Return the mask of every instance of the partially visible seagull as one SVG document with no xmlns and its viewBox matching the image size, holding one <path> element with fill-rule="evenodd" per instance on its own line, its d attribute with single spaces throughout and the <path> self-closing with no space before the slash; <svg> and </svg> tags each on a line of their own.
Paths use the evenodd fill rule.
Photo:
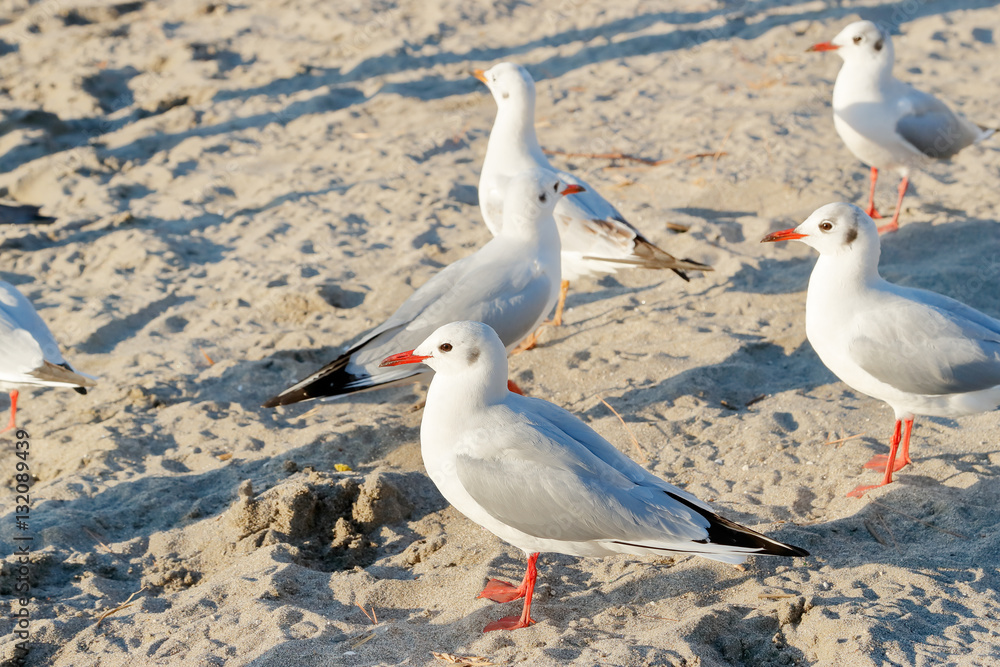
<svg viewBox="0 0 1000 667">
<path fill-rule="evenodd" d="M 868 216 L 882 218 L 874 206 L 874 194 L 879 169 L 893 169 L 901 175 L 896 208 L 891 221 L 878 228 L 880 232 L 896 231 L 902 202 L 908 187 L 910 171 L 934 160 L 949 159 L 966 147 L 989 138 L 996 130 L 977 125 L 954 113 L 940 100 L 897 79 L 892 74 L 894 52 L 890 36 L 871 21 L 859 21 L 846 26 L 832 41 L 813 45 L 808 51 L 837 51 L 844 61 L 835 83 L 833 95 L 834 122 L 838 134 L 852 153 L 871 168 Z"/>
<path fill-rule="evenodd" d="M 28 299 L 11 284 L 0 281 L 0 389 L 9 392 L 11 404 L 9 423 L 0 433 L 15 429 L 19 388 L 34 386 L 70 387 L 79 393 L 87 394 L 86 387 L 95 386 L 95 378 L 77 371 L 64 359 L 53 336 Z"/>
</svg>

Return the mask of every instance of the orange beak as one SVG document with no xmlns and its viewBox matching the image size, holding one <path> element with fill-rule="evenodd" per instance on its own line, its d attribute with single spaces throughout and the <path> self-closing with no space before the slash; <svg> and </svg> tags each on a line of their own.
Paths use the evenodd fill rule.
<svg viewBox="0 0 1000 667">
<path fill-rule="evenodd" d="M 488 82 L 485 75 L 485 71 L 481 69 L 474 69 L 473 72 L 473 76 L 483 83 L 488 85 Z"/>
<path fill-rule="evenodd" d="M 582 186 L 574 184 L 569 184 L 560 194 L 564 196 L 587 191 Z"/>
<path fill-rule="evenodd" d="M 379 365 L 379 367 L 388 367 L 406 364 L 419 363 L 425 359 L 430 358 L 431 355 L 413 355 L 413 349 L 386 357 Z"/>
<path fill-rule="evenodd" d="M 792 229 L 788 229 L 774 232 L 761 239 L 761 243 L 766 242 L 774 242 L 799 239 L 804 238 L 808 235 L 805 234 L 797 233 L 793 227 Z"/>
<path fill-rule="evenodd" d="M 809 52 L 817 52 L 837 50 L 840 47 L 829 42 L 824 42 L 822 43 L 818 43 L 810 47 L 805 51 Z"/>
</svg>

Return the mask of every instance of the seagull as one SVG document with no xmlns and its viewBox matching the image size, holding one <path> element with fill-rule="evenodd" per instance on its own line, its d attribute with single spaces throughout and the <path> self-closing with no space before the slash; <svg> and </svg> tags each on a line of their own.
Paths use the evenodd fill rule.
<svg viewBox="0 0 1000 667">
<path fill-rule="evenodd" d="M 560 325 L 569 282 L 583 276 L 613 273 L 628 266 L 652 269 L 671 269 L 687 282 L 686 270 L 711 271 L 711 267 L 689 259 L 678 259 L 654 245 L 623 217 L 616 208 L 582 180 L 566 172 L 553 169 L 539 145 L 534 129 L 535 85 L 530 74 L 521 66 L 504 61 L 487 70 L 474 70 L 474 76 L 487 85 L 498 107 L 496 119 L 490 134 L 478 190 L 481 213 L 488 228 L 496 236 L 502 228 L 505 193 L 510 179 L 521 170 L 534 167 L 553 170 L 564 182 L 579 185 L 586 189 L 586 194 L 559 202 L 554 213 L 562 243 L 562 282 L 559 302 L 552 324 Z"/>
<path fill-rule="evenodd" d="M 853 204 L 837 203 L 820 207 L 799 226 L 764 236 L 762 242 L 799 240 L 818 251 L 820 255 L 809 281 L 806 306 L 806 330 L 808 339 L 824 364 L 847 385 L 862 393 L 888 403 L 896 413 L 889 454 L 875 457 L 864 467 L 885 470 L 881 484 L 857 487 L 847 496 L 860 497 L 870 489 L 892 483 L 892 473 L 912 462 L 909 455 L 910 437 L 915 414 L 951 418 L 1000 408 L 1000 322 L 954 299 L 925 290 L 894 285 L 879 277 L 880 241 L 874 220 Z M 897 451 L 902 438 L 902 458 L 896 463 Z"/>
<path fill-rule="evenodd" d="M 487 324 L 466 321 L 442 325 L 415 349 L 388 356 L 382 366 L 423 363 L 436 371 L 428 392 L 420 430 L 421 452 L 426 471 L 444 497 L 462 513 L 507 542 L 523 550 L 527 557 L 527 571 L 518 587 L 492 578 L 479 596 L 499 603 L 524 598 L 522 614 L 491 622 L 483 631 L 524 628 L 535 622 L 531 617 L 532 595 L 537 576 L 536 563 L 541 551 L 581 556 L 692 554 L 727 563 L 740 564 L 750 555 L 808 556 L 805 550 L 776 541 L 717 515 L 705 502 L 651 474 L 566 410 L 540 399 L 526 397 L 507 391 L 507 361 L 504 343 Z"/>
<path fill-rule="evenodd" d="M 560 268 L 559 238 L 552 212 L 562 196 L 583 192 L 581 185 L 563 183 L 552 171 L 531 168 L 516 175 L 508 188 L 502 232 L 474 254 L 449 265 L 410 296 L 389 319 L 336 359 L 283 392 L 265 402 L 262 407 L 275 407 L 323 397 L 333 397 L 402 382 L 426 381 L 432 371 L 426 367 L 385 370 L 378 364 L 390 351 L 417 344 L 442 324 L 460 319 L 478 318 L 496 327 L 507 347 L 512 349 L 534 332 L 558 300 Z"/>
<path fill-rule="evenodd" d="M 870 21 L 858 21 L 847 26 L 831 41 L 813 45 L 808 51 L 836 51 L 845 60 L 834 85 L 833 106 L 835 127 L 842 140 L 856 157 L 870 166 L 870 193 L 867 214 L 875 218 L 882 218 L 874 206 L 874 194 L 879 169 L 893 169 L 901 175 L 896 208 L 891 222 L 880 227 L 879 232 L 897 231 L 902 201 L 908 187 L 911 168 L 928 165 L 932 160 L 949 159 L 966 147 L 989 138 L 996 130 L 977 125 L 954 113 L 940 100 L 896 79 L 892 74 L 894 52 L 890 36 Z"/>
<path fill-rule="evenodd" d="M 0 433 L 16 428 L 16 417 L 19 388 L 29 386 L 71 387 L 80 394 L 87 394 L 86 387 L 95 386 L 95 378 L 77 371 L 64 359 L 53 336 L 28 299 L 11 284 L 0 281 L 0 389 L 9 392 L 11 404 L 9 423 Z"/>
</svg>

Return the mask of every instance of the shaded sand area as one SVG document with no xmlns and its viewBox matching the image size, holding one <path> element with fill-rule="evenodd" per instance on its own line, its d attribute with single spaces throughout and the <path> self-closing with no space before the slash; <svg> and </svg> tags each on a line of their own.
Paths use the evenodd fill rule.
<svg viewBox="0 0 1000 667">
<path fill-rule="evenodd" d="M 33 666 L 435 664 L 431 651 L 533 665 L 995 664 L 1000 650 L 999 414 L 917 421 L 912 466 L 862 501 L 844 494 L 878 477 L 861 464 L 886 449 L 893 418 L 888 407 L 851 391 L 823 367 L 804 337 L 805 287 L 815 256 L 801 244 L 759 245 L 763 234 L 797 224 L 822 203 L 865 200 L 868 170 L 848 153 L 834 131 L 829 101 L 840 58 L 803 51 L 861 16 L 894 25 L 898 74 L 981 123 L 998 125 L 1000 10 L 991 2 L 625 2 L 619 3 L 355 2 L 104 2 L 12 0 L 0 12 L 0 195 L 59 218 L 52 226 L 0 228 L 0 275 L 30 297 L 76 366 L 102 379 L 86 397 L 67 390 L 23 391 L 19 420 L 31 437 Z M 524 557 L 448 507 L 422 472 L 418 441 L 420 388 L 401 387 L 333 403 L 264 411 L 259 403 L 317 367 L 382 319 L 441 267 L 474 251 L 490 238 L 477 209 L 476 184 L 496 106 L 470 70 L 506 59 L 523 63 L 538 79 L 538 135 L 546 148 L 577 153 L 620 152 L 664 163 L 555 156 L 554 163 L 588 179 L 655 242 L 675 254 L 712 264 L 716 271 L 684 283 L 671 273 L 630 271 L 573 285 L 563 327 L 545 332 L 539 348 L 511 359 L 511 376 L 528 392 L 567 408 L 653 472 L 713 503 L 723 515 L 813 552 L 806 560 L 751 559 L 743 570 L 694 557 L 581 559 L 543 554 L 532 629 L 482 635 L 482 626 L 520 607 L 474 599 L 488 577 L 520 578 Z M 938 290 L 1000 317 L 1000 143 L 995 139 L 914 177 L 899 232 L 884 239 L 882 273 L 891 281 Z M 2 439 L 0 659 L 16 653 L 7 612 L 16 579 L 12 434 Z M 885 174 L 876 197 L 891 211 L 897 180 Z M 623 415 L 626 430 L 601 399 Z"/>
</svg>

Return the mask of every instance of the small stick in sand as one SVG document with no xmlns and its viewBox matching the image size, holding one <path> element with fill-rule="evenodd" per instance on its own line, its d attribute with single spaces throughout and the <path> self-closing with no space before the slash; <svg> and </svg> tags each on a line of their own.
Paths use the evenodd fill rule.
<svg viewBox="0 0 1000 667">
<path fill-rule="evenodd" d="M 203 348 L 200 347 L 198 348 L 209 365 L 210 366 L 214 365 L 214 361 Z"/>
<path fill-rule="evenodd" d="M 759 599 L 774 600 L 778 600 L 782 599 L 798 597 L 798 595 L 794 594 L 759 594 L 758 597 Z"/>
<path fill-rule="evenodd" d="M 824 445 L 839 444 L 855 438 L 863 437 L 867 433 L 859 433 L 823 443 Z"/>
<path fill-rule="evenodd" d="M 144 586 L 137 591 L 131 594 L 125 602 L 119 606 L 105 612 L 100 616 L 97 622 L 97 627 L 99 627 L 104 619 L 111 615 L 132 605 L 132 601 L 135 596 L 146 590 L 146 586 Z"/>
<path fill-rule="evenodd" d="M 745 407 L 749 407 L 767 398 L 767 394 L 761 394 L 754 397 L 745 403 Z"/>
<path fill-rule="evenodd" d="M 717 159 L 721 156 L 727 154 L 720 151 L 690 154 L 676 158 L 668 158 L 656 160 L 639 156 L 634 156 L 620 152 L 604 153 L 580 153 L 546 149 L 544 152 L 549 155 L 555 155 L 569 157 L 596 159 L 623 160 L 637 162 L 650 166 L 657 166 L 684 160 L 698 159 L 710 157 Z"/>
<path fill-rule="evenodd" d="M 463 656 L 452 654 L 432 651 L 431 654 L 438 660 L 461 667 L 484 667 L 497 664 L 484 657 L 476 656 Z"/>
<path fill-rule="evenodd" d="M 367 611 L 365 609 L 360 603 L 356 603 L 356 605 L 365 615 L 373 625 L 377 625 L 378 623 L 377 617 L 373 605 L 371 607 L 371 614 Z"/>
<path fill-rule="evenodd" d="M 634 433 L 621 416 L 604 398 L 600 398 L 601 402 L 613 412 L 620 421 L 629 434 L 636 448 L 643 456 L 647 465 L 649 462 L 649 457 L 647 452 L 641 445 Z"/>
</svg>

